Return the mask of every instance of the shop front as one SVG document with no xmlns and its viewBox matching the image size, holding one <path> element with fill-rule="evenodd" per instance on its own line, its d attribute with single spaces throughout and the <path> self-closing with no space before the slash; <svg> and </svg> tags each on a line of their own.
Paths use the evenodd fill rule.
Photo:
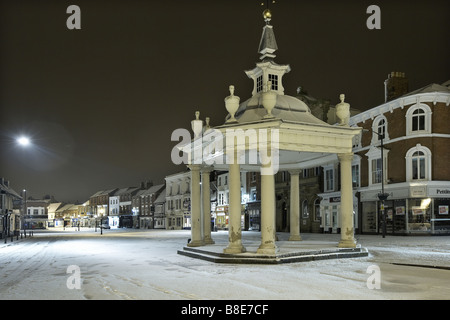
<svg viewBox="0 0 450 320">
<path fill-rule="evenodd" d="M 389 194 L 388 198 L 384 202 L 384 206 L 378 198 L 379 190 L 373 190 L 361 191 L 361 196 L 362 210 L 361 214 L 362 222 L 362 233 L 369 234 L 381 234 L 383 231 L 383 212 L 386 216 L 386 234 L 404 235 L 413 234 L 450 234 L 450 217 L 449 213 L 450 199 L 450 187 L 445 186 L 445 181 L 442 185 L 434 183 L 415 184 L 405 183 L 386 187 L 385 192 Z"/>
<path fill-rule="evenodd" d="M 228 206 L 216 206 L 215 215 L 215 227 L 219 230 L 227 230 L 228 228 L 229 217 L 228 212 Z"/>
<path fill-rule="evenodd" d="M 189 212 L 184 212 L 183 217 L 183 229 L 191 229 L 191 213 Z"/>
<path fill-rule="evenodd" d="M 254 201 L 250 202 L 247 202 L 245 212 L 246 210 L 246 216 L 245 214 L 246 220 L 248 216 L 248 230 L 255 231 L 260 231 L 261 229 L 261 202 L 259 201 Z"/>
<path fill-rule="evenodd" d="M 133 216 L 131 215 L 121 215 L 119 218 L 119 228 L 133 228 Z"/>
<path fill-rule="evenodd" d="M 107 223 L 111 229 L 115 229 L 119 228 L 119 216 L 108 216 L 108 223 Z"/>
<path fill-rule="evenodd" d="M 334 192 L 330 193 L 317 194 L 322 199 L 320 202 L 320 226 L 321 230 L 325 233 L 340 233 L 341 225 L 340 213 L 341 203 L 341 196 L 340 192 Z M 354 219 L 353 224 L 355 227 L 355 233 L 359 233 L 358 225 L 358 213 L 357 215 L 359 205 L 358 200 L 356 196 L 356 190 L 353 193 L 353 215 Z"/>
<path fill-rule="evenodd" d="M 142 216 L 144 217 L 140 217 L 139 222 L 140 220 L 139 228 L 142 229 L 153 229 L 153 219 L 152 217 L 148 217 Z"/>
</svg>

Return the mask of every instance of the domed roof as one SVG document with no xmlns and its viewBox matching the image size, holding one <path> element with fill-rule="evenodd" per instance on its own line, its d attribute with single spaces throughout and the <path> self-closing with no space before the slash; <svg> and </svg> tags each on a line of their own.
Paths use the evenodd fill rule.
<svg viewBox="0 0 450 320">
<path fill-rule="evenodd" d="M 325 122 L 313 116 L 308 106 L 302 101 L 294 97 L 287 95 L 277 95 L 276 104 L 272 111 L 273 119 L 279 119 L 299 122 L 319 124 L 324 124 Z M 236 120 L 240 123 L 259 121 L 268 118 L 263 118 L 268 114 L 261 102 L 261 94 L 257 94 L 241 103 L 235 115 Z M 229 114 L 226 119 L 230 118 Z"/>
</svg>

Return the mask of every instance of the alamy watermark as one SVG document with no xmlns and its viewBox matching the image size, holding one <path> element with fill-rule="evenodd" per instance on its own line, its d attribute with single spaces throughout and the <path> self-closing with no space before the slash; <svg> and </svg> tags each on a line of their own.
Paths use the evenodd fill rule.
<svg viewBox="0 0 450 320">
<path fill-rule="evenodd" d="M 378 265 L 371 265 L 367 268 L 366 273 L 371 275 L 367 278 L 366 284 L 368 289 L 372 290 L 375 289 L 381 289 L 381 271 Z"/>
<path fill-rule="evenodd" d="M 66 285 L 68 289 L 80 289 L 81 287 L 81 274 L 80 267 L 77 265 L 69 265 L 67 268 L 66 272 L 67 274 L 71 274 L 68 278 L 66 282 Z"/>
<path fill-rule="evenodd" d="M 279 129 L 226 129 L 224 133 L 219 130 L 211 128 L 195 137 L 193 141 L 190 132 L 186 129 L 181 128 L 174 130 L 171 136 L 171 141 L 180 141 L 173 148 L 171 152 L 171 159 L 174 164 L 184 164 L 188 165 L 195 164 L 204 164 L 208 165 L 219 164 L 236 164 L 259 165 L 261 168 L 261 175 L 272 175 L 277 173 L 279 168 Z"/>
</svg>

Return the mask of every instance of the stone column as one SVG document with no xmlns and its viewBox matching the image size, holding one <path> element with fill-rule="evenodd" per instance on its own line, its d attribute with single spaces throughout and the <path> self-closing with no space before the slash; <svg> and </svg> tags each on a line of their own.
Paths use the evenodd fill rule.
<svg viewBox="0 0 450 320">
<path fill-rule="evenodd" d="M 272 174 L 268 174 L 271 170 L 270 166 L 265 166 L 263 165 L 261 169 L 261 239 L 261 243 L 258 249 L 257 248 L 257 253 L 264 254 L 276 254 L 275 233 L 275 182 L 273 172 Z"/>
<path fill-rule="evenodd" d="M 341 227 L 341 239 L 337 247 L 348 248 L 356 248 L 356 241 L 354 237 L 353 212 L 353 205 L 352 182 L 352 176 L 351 165 L 353 157 L 353 153 L 348 153 L 344 154 L 337 154 L 340 161 L 341 179 L 341 205 L 340 209 Z"/>
<path fill-rule="evenodd" d="M 200 180 L 200 171 L 201 165 L 189 165 L 191 172 L 191 240 L 188 244 L 189 247 L 193 247 L 205 245 L 202 239 L 201 220 L 201 203 Z"/>
<path fill-rule="evenodd" d="M 246 251 L 242 244 L 241 216 L 241 195 L 240 172 L 240 166 L 237 161 L 237 157 L 235 153 L 235 157 L 233 163 L 229 165 L 229 234 L 229 242 L 228 247 L 224 249 L 224 253 L 241 253 Z"/>
<path fill-rule="evenodd" d="M 211 233 L 211 212 L 210 189 L 210 173 L 212 170 L 212 168 L 208 167 L 202 169 L 202 208 L 203 230 L 203 240 L 205 244 L 212 244 L 216 243 L 212 240 Z"/>
<path fill-rule="evenodd" d="M 299 187 L 299 174 L 301 170 L 289 170 L 290 176 L 290 236 L 289 241 L 298 241 L 302 240 L 300 234 L 300 210 Z"/>
</svg>

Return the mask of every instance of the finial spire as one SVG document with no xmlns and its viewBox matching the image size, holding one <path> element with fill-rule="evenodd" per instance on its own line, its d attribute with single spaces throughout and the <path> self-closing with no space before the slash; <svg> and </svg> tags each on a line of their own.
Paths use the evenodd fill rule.
<svg viewBox="0 0 450 320">
<path fill-rule="evenodd" d="M 266 0 L 266 8 L 263 13 L 263 17 L 266 23 L 263 29 L 263 33 L 260 42 L 258 52 L 262 54 L 260 58 L 262 60 L 271 59 L 275 58 L 274 52 L 278 49 L 273 30 L 273 28 L 269 23 L 271 19 L 272 14 L 269 8 L 269 3 L 275 3 L 275 0 Z M 261 5 L 265 5 L 262 2 Z"/>
<path fill-rule="evenodd" d="M 270 4 L 271 3 L 275 3 L 275 0 L 266 0 L 264 4 L 264 2 L 261 3 L 262 6 L 266 5 L 266 8 L 263 13 L 263 17 L 266 24 L 269 24 L 270 20 L 271 20 L 272 14 L 269 8 Z"/>
</svg>

